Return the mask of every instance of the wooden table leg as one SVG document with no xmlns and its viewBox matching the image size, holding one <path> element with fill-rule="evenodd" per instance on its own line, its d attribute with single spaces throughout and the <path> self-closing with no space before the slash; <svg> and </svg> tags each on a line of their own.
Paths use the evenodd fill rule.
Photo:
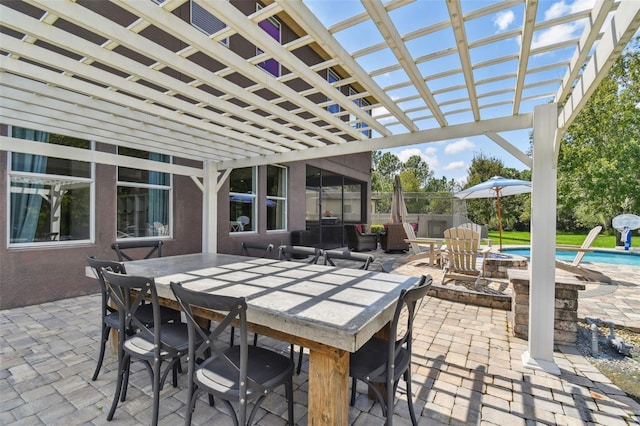
<svg viewBox="0 0 640 426">
<path fill-rule="evenodd" d="M 430 242 L 429 245 L 429 262 L 430 266 L 435 266 L 435 243 Z"/>
<path fill-rule="evenodd" d="M 348 406 L 349 398 L 348 394 L 349 384 L 349 352 L 332 347 L 326 346 L 325 347 L 310 349 L 309 370 L 308 425 L 348 425 Z"/>
</svg>

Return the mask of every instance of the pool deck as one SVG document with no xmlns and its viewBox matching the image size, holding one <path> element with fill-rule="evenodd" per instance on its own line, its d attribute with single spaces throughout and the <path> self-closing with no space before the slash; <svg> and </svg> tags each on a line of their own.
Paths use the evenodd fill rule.
<svg viewBox="0 0 640 426">
<path fill-rule="evenodd" d="M 616 326 L 628 328 L 640 333 L 640 267 L 632 266 L 582 262 L 581 266 L 603 273 L 613 279 L 610 284 L 595 282 L 584 281 L 586 289 L 579 292 L 578 318 L 583 321 L 588 317 L 613 322 Z M 417 275 L 425 273 L 431 274 L 434 278 L 434 283 L 440 283 L 442 276 L 441 268 L 426 266 L 423 260 L 405 263 L 402 256 L 392 259 L 394 272 L 411 275 Z M 506 279 L 491 278 L 490 280 L 499 288 L 501 283 L 506 284 Z M 572 274 L 556 268 L 557 275 L 570 275 Z M 380 257 L 394 256 L 381 252 Z M 450 288 L 457 287 L 453 284 L 444 284 Z"/>
</svg>

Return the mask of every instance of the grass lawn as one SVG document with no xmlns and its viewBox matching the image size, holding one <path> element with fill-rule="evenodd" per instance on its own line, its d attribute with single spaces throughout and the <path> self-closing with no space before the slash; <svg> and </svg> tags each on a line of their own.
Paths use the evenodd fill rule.
<svg viewBox="0 0 640 426">
<path fill-rule="evenodd" d="M 530 232 L 508 231 L 503 231 L 502 236 L 503 245 L 530 245 Z M 588 232 L 582 233 L 562 233 L 558 232 L 556 235 L 556 245 L 570 245 L 581 246 Z M 615 244 L 616 240 L 615 235 L 604 235 L 601 233 L 596 239 L 592 245 L 592 247 L 610 248 L 615 248 Z M 499 244 L 499 235 L 498 231 L 489 231 L 489 236 L 493 241 L 494 245 Z"/>
</svg>

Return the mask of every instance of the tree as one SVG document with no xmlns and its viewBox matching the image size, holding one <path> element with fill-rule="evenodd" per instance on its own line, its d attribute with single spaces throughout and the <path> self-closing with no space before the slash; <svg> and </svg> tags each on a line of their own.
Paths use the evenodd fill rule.
<svg viewBox="0 0 640 426">
<path fill-rule="evenodd" d="M 469 168 L 468 182 L 465 188 L 479 184 L 495 176 L 500 176 L 513 179 L 530 180 L 532 175 L 529 170 L 519 171 L 513 168 L 505 168 L 501 160 L 494 157 L 488 157 L 481 153 L 475 155 Z M 501 198 L 502 229 L 528 229 L 530 221 L 530 194 L 519 194 Z M 467 199 L 467 210 L 470 219 L 479 224 L 486 224 L 492 229 L 498 229 L 498 225 L 496 200 L 492 198 L 486 199 Z"/>
<path fill-rule="evenodd" d="M 567 216 L 573 217 L 578 227 L 589 228 L 601 223 L 606 229 L 610 226 L 612 218 L 622 213 L 640 213 L 640 38 L 636 38 L 631 48 L 623 53 L 613 66 L 609 74 L 600 84 L 590 99 L 563 136 L 558 165 L 558 212 L 560 217 Z"/>
<path fill-rule="evenodd" d="M 418 155 L 413 155 L 403 163 L 401 167 L 403 171 L 409 172 L 414 175 L 420 187 L 425 187 L 429 179 L 431 179 L 433 175 L 433 171 L 431 171 L 428 164 Z"/>
</svg>

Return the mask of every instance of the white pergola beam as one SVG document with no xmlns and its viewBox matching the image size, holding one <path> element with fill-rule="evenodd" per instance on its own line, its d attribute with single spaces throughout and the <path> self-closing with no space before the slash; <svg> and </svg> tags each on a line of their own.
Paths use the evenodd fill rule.
<svg viewBox="0 0 640 426">
<path fill-rule="evenodd" d="M 531 49 L 536 16 L 538 8 L 538 0 L 527 0 L 525 6 L 525 12 L 523 17 L 523 21 L 521 37 L 521 45 L 519 57 L 513 105 L 513 114 L 515 115 L 520 112 L 520 106 L 524 83 L 527 72 L 529 57 L 529 53 Z"/>
<path fill-rule="evenodd" d="M 556 96 L 557 102 L 562 102 L 568 95 L 573 87 L 573 84 L 581 71 L 581 68 L 587 59 L 594 44 L 600 37 L 598 29 L 602 27 L 609 13 L 613 8 L 615 3 L 614 0 L 597 0 L 592 9 L 590 19 L 585 23 L 585 28 L 578 44 L 578 48 L 574 54 L 570 62 L 569 67 L 564 77 Z"/>
<path fill-rule="evenodd" d="M 203 152 L 221 159 L 233 159 L 234 157 L 209 146 L 199 146 L 189 141 L 189 135 L 168 130 L 163 133 L 158 132 L 156 126 L 148 126 L 143 122 L 131 120 L 125 116 L 116 116 L 95 110 L 86 109 L 78 105 L 49 98 L 45 99 L 32 99 L 43 96 L 6 87 L 2 87 L 4 98 L 0 104 L 2 108 L 0 115 L 4 117 L 10 117 L 9 111 L 14 112 L 12 116 L 18 118 L 31 115 L 52 121 L 58 129 L 69 129 L 60 134 L 73 134 L 84 133 L 99 138 L 107 138 L 111 141 L 120 140 L 148 148 L 153 146 L 155 150 L 172 150 L 172 155 L 185 154 L 193 156 Z M 95 123 L 101 123 L 99 127 L 95 127 Z"/>
<path fill-rule="evenodd" d="M 558 120 L 558 127 L 561 131 L 558 136 L 568 128 L 600 83 L 604 79 L 615 62 L 640 26 L 640 1 L 631 0 L 621 2 L 610 24 L 601 39 L 596 49 L 573 88 L 571 94 L 562 108 Z M 555 149 L 555 162 L 558 158 L 560 144 L 558 139 Z"/>
<path fill-rule="evenodd" d="M 308 67 L 305 63 L 282 46 L 279 42 L 269 36 L 265 36 L 265 32 L 251 18 L 244 15 L 230 3 L 224 2 L 217 2 L 214 7 L 212 3 L 205 2 L 200 5 L 210 13 L 218 17 L 238 33 L 296 74 L 300 78 L 306 81 L 312 86 L 317 88 L 327 97 L 336 101 L 344 109 L 358 117 L 370 127 L 382 134 L 386 134 L 387 130 L 365 113 L 352 102 L 329 84 L 327 80 L 316 74 L 308 72 Z M 339 128 L 349 135 L 359 140 L 363 139 L 363 135 L 358 130 L 342 124 Z M 328 111 L 319 112 L 319 116 L 335 123 Z"/>
<path fill-rule="evenodd" d="M 485 134 L 488 138 L 492 140 L 510 154 L 520 161 L 531 170 L 533 166 L 533 162 L 532 158 L 525 154 L 504 138 L 495 132 L 486 132 Z"/>
<path fill-rule="evenodd" d="M 292 153 L 220 162 L 219 169 L 247 167 L 266 164 L 283 163 L 321 158 L 339 155 L 351 154 L 411 145 L 434 142 L 490 133 L 504 132 L 531 128 L 533 124 L 533 113 L 519 115 L 515 117 L 505 117 L 494 119 L 486 119 L 481 121 L 454 125 L 444 128 L 435 128 L 418 132 L 371 139 L 365 142 L 354 143 L 318 148 L 310 148 L 303 152 Z"/>
<path fill-rule="evenodd" d="M 8 8 L 0 6 L 0 11 L 9 21 L 9 26 L 16 30 L 23 28 L 37 38 L 47 38 L 52 42 L 78 54 L 106 64 L 110 64 L 118 70 L 162 87 L 166 87 L 181 93 L 186 97 L 203 102 L 213 107 L 244 118 L 248 122 L 256 123 L 264 127 L 269 127 L 269 123 L 264 122 L 264 118 L 230 102 L 223 101 L 201 90 L 195 88 L 166 74 L 149 68 L 140 63 L 77 37 L 68 35 L 65 31 L 44 24 L 35 19 L 25 18 L 29 22 L 21 22 L 22 15 Z M 133 83 L 131 79 L 127 82 L 111 73 L 98 69 L 93 78 L 98 79 L 103 84 L 117 88 L 174 108 L 205 117 L 213 117 L 213 112 L 175 98 L 171 95 L 163 97 L 159 92 L 144 85 Z M 277 138 L 274 134 L 262 131 L 256 127 L 217 114 L 219 123 L 247 134 L 255 134 L 256 137 L 268 140 L 272 137 L 274 142 L 291 149 L 303 148 L 296 142 L 283 138 Z M 97 70 L 84 63 L 79 63 L 67 58 L 65 71 L 75 74 L 79 74 L 86 78 L 87 69 Z M 271 127 L 280 128 L 279 132 L 292 138 L 305 139 L 305 136 L 273 123 Z M 107 19 L 93 13 L 90 22 L 98 26 L 109 24 L 105 22 L 95 22 Z M 318 142 L 309 138 L 305 141 L 313 146 L 318 146 Z M 156 47 L 152 42 L 146 39 L 147 48 Z M 55 60 L 57 64 L 62 64 L 62 59 L 53 57 L 51 61 Z M 174 61 L 185 59 L 173 56 Z M 113 32 L 117 32 L 117 27 L 113 27 Z"/>
<path fill-rule="evenodd" d="M 388 46 L 396 57 L 416 89 L 430 109 L 440 126 L 446 126 L 447 122 L 445 117 L 433 95 L 425 83 L 421 74 L 409 51 L 380 0 L 360 0 L 384 38 Z"/>
<path fill-rule="evenodd" d="M 332 58 L 329 62 L 331 67 L 339 61 L 345 69 L 348 74 L 357 81 L 391 113 L 410 131 L 418 131 L 417 127 L 410 119 L 385 92 L 381 89 L 358 63 L 348 53 L 324 27 L 302 2 L 293 2 L 289 0 L 276 0 L 281 5 L 282 9 L 300 25 L 302 25 L 305 31 L 313 36 L 314 39 L 320 41 L 320 45 Z M 323 67 L 327 66 L 323 63 Z"/>
<path fill-rule="evenodd" d="M 462 66 L 462 70 L 468 95 L 468 101 L 471 107 L 473 114 L 474 120 L 480 120 L 480 114 L 476 89 L 469 51 L 469 47 L 467 38 L 462 10 L 459 0 L 448 0 L 447 4 L 458 53 Z"/>
<path fill-rule="evenodd" d="M 43 143 L 5 136 L 0 136 L 0 150 L 35 155 L 42 155 L 50 157 L 59 158 L 117 166 L 160 172 L 168 173 L 199 178 L 203 178 L 203 173 L 202 169 L 174 164 L 160 162 L 125 156 L 93 150 L 89 150 L 67 146 Z"/>
</svg>

